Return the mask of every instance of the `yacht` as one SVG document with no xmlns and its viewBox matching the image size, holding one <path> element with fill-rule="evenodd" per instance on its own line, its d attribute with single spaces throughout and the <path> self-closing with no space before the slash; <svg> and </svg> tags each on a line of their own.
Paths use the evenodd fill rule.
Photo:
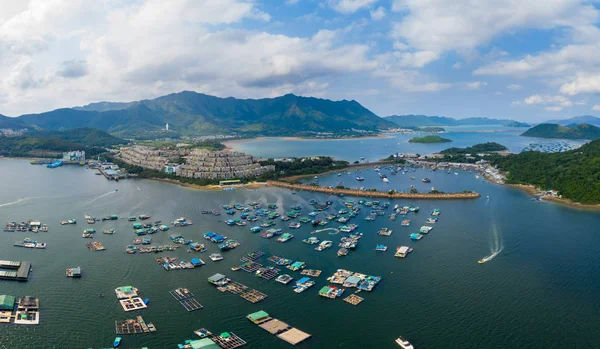
<svg viewBox="0 0 600 349">
<path fill-rule="evenodd" d="M 404 338 L 400 336 L 396 340 L 396 342 L 401 348 L 406 349 L 414 349 L 414 348 L 410 343 L 409 341 Z"/>
</svg>

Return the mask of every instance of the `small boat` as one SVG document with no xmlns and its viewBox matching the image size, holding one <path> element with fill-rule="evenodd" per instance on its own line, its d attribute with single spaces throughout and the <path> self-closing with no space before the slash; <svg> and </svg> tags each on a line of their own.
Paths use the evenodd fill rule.
<svg viewBox="0 0 600 349">
<path fill-rule="evenodd" d="M 478 264 L 482 264 L 486 262 L 485 261 L 484 259 L 480 259 L 479 261 L 478 259 Z"/>
<path fill-rule="evenodd" d="M 146 306 L 149 302 L 149 299 L 147 298 L 145 299 L 144 300 L 144 304 L 146 304 Z"/>
<path fill-rule="evenodd" d="M 406 349 L 414 349 L 414 348 L 410 343 L 409 341 L 404 338 L 400 336 L 396 340 L 396 342 L 401 348 Z"/>
<path fill-rule="evenodd" d="M 116 337 L 113 344 L 113 348 L 114 346 L 115 348 L 119 346 L 121 342 L 121 337 Z"/>
</svg>

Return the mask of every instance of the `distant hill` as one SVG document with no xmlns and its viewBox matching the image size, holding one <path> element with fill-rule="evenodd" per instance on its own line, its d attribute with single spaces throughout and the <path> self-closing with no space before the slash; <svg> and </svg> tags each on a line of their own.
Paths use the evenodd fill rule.
<svg viewBox="0 0 600 349">
<path fill-rule="evenodd" d="M 186 91 L 149 100 L 127 103 L 115 103 L 103 102 L 77 108 L 60 109 L 44 113 L 24 115 L 17 118 L 23 122 L 36 125 L 45 130 L 56 130 L 87 127 L 99 129 L 121 137 L 165 137 L 183 135 L 189 136 L 222 134 L 261 135 L 281 136 L 286 135 L 308 135 L 319 132 L 341 134 L 357 134 L 397 127 L 391 122 L 379 117 L 355 101 L 334 101 L 309 97 L 302 97 L 290 94 L 275 98 L 261 99 L 249 99 L 221 98 L 194 92 Z M 170 132 L 163 131 L 168 122 Z"/>
<path fill-rule="evenodd" d="M 88 146 L 107 147 L 127 143 L 127 141 L 113 136 L 101 130 L 89 128 L 75 128 L 77 129 L 72 129 L 60 131 L 38 130 L 27 133 L 29 136 L 37 138 L 48 139 L 53 138 L 74 143 Z"/>
<path fill-rule="evenodd" d="M 438 116 L 412 115 L 393 115 L 383 118 L 395 123 L 396 125 L 405 127 L 426 126 L 454 126 L 477 125 L 503 125 L 507 126 L 510 124 L 520 123 L 513 120 L 496 119 L 479 117 L 460 119 L 456 119 L 448 117 Z"/>
<path fill-rule="evenodd" d="M 0 129 L 15 129 L 34 128 L 34 126 L 26 123 L 22 120 L 18 118 L 10 117 L 5 116 L 0 114 Z"/>
<path fill-rule="evenodd" d="M 98 102 L 96 103 L 91 103 L 87 105 L 79 107 L 73 107 L 72 109 L 76 110 L 85 111 L 92 111 L 101 112 L 115 110 L 121 110 L 125 109 L 134 105 L 139 102 Z"/>
<path fill-rule="evenodd" d="M 600 138 L 600 128 L 587 124 L 581 124 L 570 127 L 567 127 L 555 124 L 540 124 L 531 128 L 522 134 L 522 136 L 542 138 L 580 139 L 587 139 L 592 140 Z"/>
<path fill-rule="evenodd" d="M 564 126 L 572 124 L 588 124 L 600 127 L 600 118 L 594 116 L 588 115 L 583 115 L 585 116 L 580 116 L 567 119 L 551 120 L 544 123 L 551 124 L 556 124 Z"/>
<path fill-rule="evenodd" d="M 515 121 L 511 121 L 505 124 L 504 125 L 504 126 L 509 127 L 521 127 L 523 128 L 528 127 L 526 128 L 531 127 L 531 125 L 527 123 Z"/>
</svg>

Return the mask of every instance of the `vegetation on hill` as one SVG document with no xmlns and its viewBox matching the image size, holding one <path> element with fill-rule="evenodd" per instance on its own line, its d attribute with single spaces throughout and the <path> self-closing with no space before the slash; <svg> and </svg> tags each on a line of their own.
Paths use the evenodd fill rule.
<svg viewBox="0 0 600 349">
<path fill-rule="evenodd" d="M 350 164 L 346 161 L 336 160 L 327 156 L 318 156 L 320 157 L 300 158 L 294 158 L 290 161 L 269 159 L 260 162 L 262 166 L 273 165 L 275 166 L 275 172 L 264 174 L 257 179 L 259 180 L 271 180 L 286 177 L 301 175 L 318 174 L 340 169 L 347 167 Z"/>
<path fill-rule="evenodd" d="M 544 190 L 558 190 L 563 197 L 572 201 L 587 204 L 600 204 L 600 140 L 595 140 L 577 149 L 561 153 L 525 152 L 518 154 L 512 154 L 505 157 L 499 156 L 493 159 L 493 164 L 498 166 L 502 170 L 508 172 L 507 183 L 512 184 L 526 184 L 533 185 Z"/>
<path fill-rule="evenodd" d="M 428 143 L 426 144 L 433 143 L 441 143 L 452 142 L 452 140 L 435 135 L 430 135 L 426 136 L 420 137 L 415 137 L 409 140 L 410 143 Z"/>
<path fill-rule="evenodd" d="M 177 148 L 182 149 L 198 149 L 214 150 L 216 151 L 225 149 L 225 145 L 217 140 L 208 140 L 188 142 L 176 141 L 144 141 L 136 142 L 136 144 L 147 146 L 150 146 L 158 148 L 175 149 Z M 176 146 L 181 143 L 187 144 L 182 146 Z"/>
<path fill-rule="evenodd" d="M 101 130 L 90 128 L 77 128 L 68 130 L 58 131 L 38 130 L 29 132 L 28 135 L 37 138 L 49 139 L 54 138 L 70 142 L 87 146 L 108 147 L 127 143 L 127 141 L 113 136 Z"/>
<path fill-rule="evenodd" d="M 53 158 L 60 157 L 62 152 L 78 150 L 84 150 L 89 157 L 97 155 L 106 151 L 102 148 L 96 147 L 90 147 L 55 138 L 37 138 L 29 136 L 18 136 L 16 137 L 0 137 L 0 155 L 14 157 L 48 157 Z"/>
<path fill-rule="evenodd" d="M 454 147 L 446 149 L 440 152 L 442 154 L 473 154 L 495 152 L 509 150 L 505 146 L 495 142 L 487 142 L 485 143 L 477 144 L 473 146 L 464 148 L 460 148 Z"/>
<path fill-rule="evenodd" d="M 600 138 L 600 128 L 589 124 L 585 124 L 571 125 L 567 127 L 555 124 L 540 124 L 523 133 L 522 136 L 542 138 L 580 139 L 589 139 L 591 140 Z"/>
<path fill-rule="evenodd" d="M 74 109 L 60 109 L 40 114 L 24 115 L 18 118 L 22 122 L 36 125 L 43 129 L 54 130 L 84 127 L 97 128 L 119 136 L 155 138 L 174 137 L 185 135 L 239 134 L 244 135 L 299 135 L 308 136 L 320 133 L 343 134 L 362 134 L 395 127 L 393 123 L 379 117 L 355 101 L 335 101 L 297 96 L 290 94 L 279 97 L 266 99 L 247 99 L 221 98 L 188 91 L 184 91 L 150 100 L 124 104 L 103 103 Z M 170 132 L 164 129 L 168 122 Z"/>
</svg>

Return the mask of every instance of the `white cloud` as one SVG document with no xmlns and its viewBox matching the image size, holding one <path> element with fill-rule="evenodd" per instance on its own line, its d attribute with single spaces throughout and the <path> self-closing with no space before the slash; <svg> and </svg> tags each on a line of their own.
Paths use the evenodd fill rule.
<svg viewBox="0 0 600 349">
<path fill-rule="evenodd" d="M 598 74 L 591 75 L 580 73 L 575 79 L 568 83 L 563 84 L 560 88 L 561 93 L 573 96 L 582 93 L 596 93 L 600 92 L 600 75 Z"/>
<path fill-rule="evenodd" d="M 389 82 L 391 86 L 405 92 L 417 93 L 426 92 L 435 92 L 450 88 L 453 84 L 433 81 L 430 79 L 415 71 L 410 71 L 396 70 L 388 68 L 374 70 L 373 76 L 379 78 L 384 78 Z"/>
<path fill-rule="evenodd" d="M 293 5 L 297 4 L 300 0 L 287 0 L 284 2 L 288 5 Z"/>
<path fill-rule="evenodd" d="M 384 18 L 386 14 L 384 7 L 380 6 L 375 10 L 371 10 L 370 13 L 372 19 L 375 20 L 380 20 Z"/>
<path fill-rule="evenodd" d="M 457 62 L 453 64 L 452 67 L 454 69 L 460 69 L 462 67 L 462 63 L 461 62 Z"/>
<path fill-rule="evenodd" d="M 407 67 L 420 68 L 433 61 L 437 60 L 440 57 L 434 52 L 426 51 L 413 52 L 415 53 L 406 52 L 398 53 L 397 55 L 399 58 L 399 65 L 403 67 Z"/>
<path fill-rule="evenodd" d="M 523 104 L 528 105 L 539 105 L 544 106 L 544 110 L 549 111 L 559 111 L 566 107 L 570 107 L 574 104 L 571 100 L 564 96 L 560 95 L 541 95 L 532 95 L 526 98 L 522 101 L 516 101 L 511 104 L 515 105 L 519 105 Z"/>
<path fill-rule="evenodd" d="M 332 9 L 340 13 L 347 14 L 353 13 L 361 9 L 369 7 L 374 4 L 379 0 L 328 0 L 327 3 Z"/>
<path fill-rule="evenodd" d="M 483 81 L 475 81 L 471 82 L 465 83 L 465 87 L 470 90 L 476 90 L 481 88 L 487 86 L 487 82 Z"/>
<path fill-rule="evenodd" d="M 506 87 L 506 88 L 513 91 L 521 90 L 522 86 L 518 84 L 511 84 Z"/>
<path fill-rule="evenodd" d="M 592 108 L 592 110 L 596 111 L 600 111 L 600 105 L 594 105 Z"/>
<path fill-rule="evenodd" d="M 369 45 L 345 44 L 343 31 L 322 30 L 309 37 L 297 37 L 265 32 L 259 30 L 227 29 L 228 25 L 251 21 L 266 22 L 271 17 L 257 8 L 253 0 L 181 0 L 173 1 L 149 0 L 111 7 L 112 2 L 105 3 L 72 0 L 33 1 L 27 10 L 0 24 L 0 83 L 0 110 L 2 114 L 15 115 L 27 112 L 36 112 L 100 100 L 126 101 L 153 97 L 187 89 L 217 95 L 250 98 L 269 96 L 289 92 L 322 95 L 329 89 L 328 78 L 352 73 L 373 72 L 378 63 L 369 57 Z"/>
<path fill-rule="evenodd" d="M 577 27 L 593 23 L 598 17 L 598 12 L 595 8 L 580 0 L 531 0 L 527 1 L 511 0 L 485 1 L 459 0 L 450 1 L 442 0 L 395 0 L 391 10 L 405 13 L 404 17 L 393 25 L 392 36 L 398 39 L 406 40 L 411 47 L 420 50 L 427 50 L 439 53 L 451 50 L 458 51 L 468 51 L 476 49 L 481 45 L 488 43 L 494 38 L 502 34 L 528 28 L 543 29 Z"/>
</svg>

